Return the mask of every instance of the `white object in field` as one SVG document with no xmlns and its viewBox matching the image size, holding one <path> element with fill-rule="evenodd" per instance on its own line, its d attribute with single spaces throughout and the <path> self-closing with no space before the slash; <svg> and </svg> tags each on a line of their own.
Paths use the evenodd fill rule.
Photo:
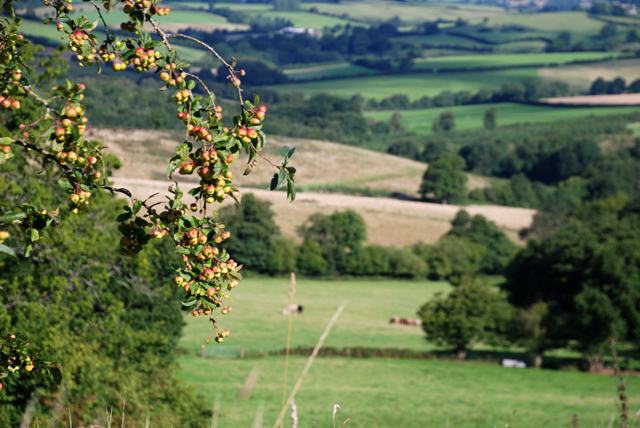
<svg viewBox="0 0 640 428">
<path fill-rule="evenodd" d="M 525 362 L 517 360 L 511 359 L 503 359 L 501 363 L 503 367 L 518 368 L 525 368 L 527 367 Z"/>
</svg>

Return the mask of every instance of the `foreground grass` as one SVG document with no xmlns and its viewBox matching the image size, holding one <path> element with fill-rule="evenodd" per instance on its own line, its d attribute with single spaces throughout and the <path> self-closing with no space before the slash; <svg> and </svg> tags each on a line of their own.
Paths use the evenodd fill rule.
<svg viewBox="0 0 640 428">
<path fill-rule="evenodd" d="M 434 349 L 425 340 L 421 329 L 417 328 L 395 326 L 388 323 L 391 316 L 415 317 L 416 310 L 436 292 L 449 290 L 450 286 L 446 282 L 412 281 L 337 281 L 299 280 L 297 286 L 295 302 L 305 307 L 303 314 L 295 317 L 292 338 L 292 347 L 303 346 L 314 346 L 329 320 L 343 300 L 348 300 L 348 305 L 324 345 L 338 347 L 361 346 L 379 348 L 409 348 L 417 350 Z M 232 347 L 242 347 L 249 351 L 274 350 L 285 348 L 288 318 L 282 315 L 282 310 L 288 303 L 289 280 L 284 279 L 246 279 L 233 293 L 232 312 L 218 320 L 223 327 L 231 330 L 232 334 L 222 347 L 228 343 Z M 192 352 L 197 352 L 211 328 L 204 318 L 186 317 L 187 324 L 180 345 Z M 211 345 L 206 349 L 217 349 Z"/>
<path fill-rule="evenodd" d="M 301 427 L 331 427 L 331 409 L 334 404 L 340 404 L 341 408 L 336 419 L 339 423 L 348 417 L 350 427 L 385 428 L 397 426 L 402 428 L 443 427 L 569 427 L 574 412 L 580 416 L 580 426 L 603 428 L 607 426 L 611 417 L 617 414 L 615 398 L 616 388 L 614 379 L 610 376 L 591 375 L 584 373 L 525 369 L 511 369 L 484 363 L 461 363 L 432 360 L 411 360 L 324 358 L 317 358 L 296 398 Z M 281 401 L 284 357 L 235 360 L 202 359 L 194 356 L 182 356 L 180 360 L 180 378 L 192 385 L 194 392 L 204 394 L 207 398 L 201 405 L 210 407 L 216 394 L 220 394 L 222 410 L 219 427 L 252 426 L 259 404 L 265 403 L 264 426 L 269 428 L 276 420 Z M 240 402 L 237 397 L 249 373 L 255 369 L 260 374 L 249 399 Z M 636 376 L 628 379 L 631 414 L 640 404 L 640 381 Z M 288 392 L 293 386 L 306 361 L 304 357 L 291 357 Z"/>
<path fill-rule="evenodd" d="M 475 129 L 484 127 L 483 119 L 486 109 L 494 107 L 498 109 L 498 116 L 497 120 L 498 126 L 512 125 L 518 123 L 536 123 L 592 116 L 601 116 L 632 113 L 640 110 L 639 106 L 591 107 L 563 107 L 530 105 L 514 103 L 495 103 L 437 108 L 400 111 L 405 128 L 409 131 L 421 134 L 432 134 L 432 123 L 445 111 L 453 111 L 455 116 L 456 129 L 460 130 Z M 393 111 L 366 112 L 366 116 L 379 121 L 387 121 L 392 117 Z"/>
</svg>

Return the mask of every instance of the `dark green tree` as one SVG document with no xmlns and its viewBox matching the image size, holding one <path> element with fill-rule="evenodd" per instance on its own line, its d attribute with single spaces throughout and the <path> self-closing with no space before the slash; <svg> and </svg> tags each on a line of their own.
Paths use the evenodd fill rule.
<svg viewBox="0 0 640 428">
<path fill-rule="evenodd" d="M 513 312 L 512 307 L 507 303 L 505 295 L 498 290 L 477 279 L 467 281 L 455 289 L 446 297 L 440 293 L 423 305 L 418 311 L 418 315 L 422 320 L 427 339 L 439 345 L 448 347 L 455 351 L 458 361 L 463 361 L 470 347 L 481 340 L 490 343 L 498 343 L 508 328 Z"/>
<path fill-rule="evenodd" d="M 423 181 L 419 191 L 423 198 L 430 194 L 435 198 L 446 204 L 448 199 L 453 196 L 463 197 L 466 193 L 467 175 L 463 172 L 466 167 L 466 161 L 461 157 L 451 153 L 445 153 L 436 161 L 430 164 L 423 177 Z"/>
<path fill-rule="evenodd" d="M 389 122 L 389 128 L 391 132 L 398 133 L 403 133 L 405 129 L 402 116 L 399 112 L 394 112 Z"/>
<path fill-rule="evenodd" d="M 495 106 L 490 108 L 486 109 L 484 114 L 484 118 L 483 120 L 485 129 L 493 129 L 497 126 L 497 122 L 498 110 Z"/>
<path fill-rule="evenodd" d="M 465 210 L 460 210 L 452 221 L 452 228 L 448 233 L 449 236 L 455 236 L 479 245 L 484 247 L 485 251 L 480 263 L 480 271 L 487 274 L 494 274 L 501 273 L 506 265 L 515 249 L 515 245 L 509 240 L 501 229 L 482 215 L 477 215 L 472 218 Z"/>
<path fill-rule="evenodd" d="M 455 114 L 451 111 L 446 111 L 441 113 L 437 120 L 433 122 L 433 126 L 432 127 L 434 132 L 445 131 L 452 131 L 455 127 Z"/>
<path fill-rule="evenodd" d="M 299 229 L 299 233 L 305 242 L 314 241 L 321 247 L 323 257 L 328 263 L 328 271 L 344 273 L 347 269 L 349 257 L 359 254 L 362 250 L 362 245 L 366 238 L 366 225 L 362 217 L 355 211 L 350 209 L 343 211 L 337 211 L 330 215 L 326 215 L 319 213 L 312 215 Z"/>
<path fill-rule="evenodd" d="M 544 302 L 540 301 L 527 308 L 518 310 L 513 321 L 513 327 L 510 334 L 512 342 L 526 349 L 533 359 L 533 364 L 534 368 L 540 368 L 542 365 L 544 352 L 560 347 L 562 343 L 549 337 L 547 325 L 549 313 L 548 305 Z"/>
<path fill-rule="evenodd" d="M 236 262 L 248 266 L 251 270 L 262 273 L 275 273 L 276 269 L 272 261 L 273 256 L 276 250 L 275 238 L 281 233 L 274 220 L 274 214 L 270 207 L 271 203 L 259 199 L 249 193 L 243 197 L 241 203 L 227 206 L 220 210 L 220 216 L 231 236 L 222 246 L 227 249 L 233 255 Z"/>
<path fill-rule="evenodd" d="M 296 267 L 299 272 L 304 275 L 316 276 L 326 274 L 329 266 L 326 260 L 324 259 L 322 249 L 318 243 L 310 239 L 309 240 L 305 240 L 299 249 L 296 259 Z"/>
<path fill-rule="evenodd" d="M 640 204 L 636 202 L 625 202 L 624 198 L 617 196 L 603 201 L 586 203 L 574 210 L 565 226 L 544 240 L 530 240 L 526 248 L 518 253 L 506 270 L 507 281 L 503 287 L 510 293 L 510 299 L 517 307 L 526 308 L 541 301 L 549 305 L 548 332 L 550 339 L 566 343 L 573 342 L 576 349 L 584 353 L 590 363 L 590 368 L 595 371 L 602 366 L 601 356 L 609 337 L 637 341 L 640 336 L 640 242 Z"/>
</svg>

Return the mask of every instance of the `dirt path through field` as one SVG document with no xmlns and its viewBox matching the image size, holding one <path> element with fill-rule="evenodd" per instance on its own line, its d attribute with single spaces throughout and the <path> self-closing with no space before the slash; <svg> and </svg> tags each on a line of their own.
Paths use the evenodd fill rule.
<svg viewBox="0 0 640 428">
<path fill-rule="evenodd" d="M 640 94 L 619 94 L 615 95 L 594 95 L 565 97 L 543 98 L 538 101 L 548 104 L 559 105 L 586 106 L 610 106 L 633 105 L 640 105 Z"/>
<path fill-rule="evenodd" d="M 296 229 L 312 214 L 318 212 L 329 214 L 336 210 L 353 209 L 363 216 L 367 225 L 368 243 L 374 244 L 404 246 L 422 242 L 433 243 L 450 229 L 450 221 L 461 207 L 457 206 L 391 199 L 307 192 L 298 193 L 295 203 L 287 202 L 285 193 L 252 188 L 240 188 L 243 194 L 251 193 L 272 203 L 272 208 L 276 215 L 276 220 L 284 235 L 297 238 Z M 492 206 L 468 206 L 464 208 L 472 215 L 481 214 L 501 227 L 513 240 L 517 242 L 517 231 L 531 224 L 535 210 L 519 208 Z M 132 179 L 119 177 L 114 179 L 116 185 L 128 188 L 141 197 L 159 192 L 163 196 L 171 182 L 164 180 Z M 163 200 L 158 196 L 151 200 L 157 202 Z M 180 186 L 185 189 L 189 188 L 189 183 Z"/>
</svg>

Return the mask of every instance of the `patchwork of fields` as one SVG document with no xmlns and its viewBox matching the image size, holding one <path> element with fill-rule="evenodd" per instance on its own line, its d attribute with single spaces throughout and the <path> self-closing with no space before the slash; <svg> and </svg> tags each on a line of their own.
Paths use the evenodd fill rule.
<svg viewBox="0 0 640 428">
<path fill-rule="evenodd" d="M 463 72 L 442 74 L 424 73 L 417 73 L 398 75 L 358 77 L 324 81 L 317 81 L 270 86 L 270 88 L 283 92 L 300 92 L 307 96 L 320 92 L 328 93 L 333 95 L 347 97 L 357 94 L 361 95 L 365 98 L 381 99 L 396 94 L 406 94 L 412 101 L 424 96 L 434 96 L 446 91 L 456 92 L 466 90 L 475 92 L 480 89 L 498 87 L 507 82 L 516 82 L 528 77 L 533 78 L 537 76 L 536 70 L 531 68 L 523 69 L 516 69 L 467 73 Z"/>
</svg>

